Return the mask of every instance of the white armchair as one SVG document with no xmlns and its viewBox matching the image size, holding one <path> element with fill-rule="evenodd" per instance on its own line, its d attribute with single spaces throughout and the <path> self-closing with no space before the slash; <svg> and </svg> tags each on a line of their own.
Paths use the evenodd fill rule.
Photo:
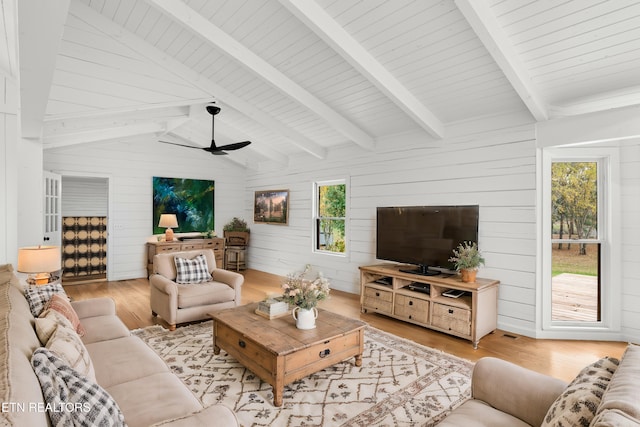
<svg viewBox="0 0 640 427">
<path fill-rule="evenodd" d="M 208 249 L 179 252 L 163 253 L 154 256 L 154 273 L 149 277 L 150 287 L 150 304 L 153 317 L 159 315 L 169 324 L 170 330 L 175 330 L 176 324 L 206 319 L 209 312 L 240 305 L 241 299 L 241 288 L 245 278 L 241 274 L 217 268 L 213 250 Z M 174 258 L 178 257 L 192 259 L 201 254 L 205 256 L 212 280 L 207 282 L 194 284 L 180 284 L 176 282 L 177 273 Z"/>
</svg>

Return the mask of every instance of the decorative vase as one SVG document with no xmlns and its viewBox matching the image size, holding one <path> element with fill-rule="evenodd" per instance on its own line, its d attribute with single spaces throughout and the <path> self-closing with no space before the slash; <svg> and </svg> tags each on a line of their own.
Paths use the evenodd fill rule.
<svg viewBox="0 0 640 427">
<path fill-rule="evenodd" d="M 295 307 L 292 312 L 293 317 L 296 321 L 296 328 L 305 330 L 312 329 L 316 328 L 315 321 L 317 319 L 318 313 L 317 309 L 314 307 L 310 309 L 306 309 L 299 307 Z"/>
<path fill-rule="evenodd" d="M 470 283 L 474 283 L 476 280 L 477 270 L 473 269 L 464 269 L 460 271 L 461 273 L 461 278 L 462 282 Z"/>
</svg>

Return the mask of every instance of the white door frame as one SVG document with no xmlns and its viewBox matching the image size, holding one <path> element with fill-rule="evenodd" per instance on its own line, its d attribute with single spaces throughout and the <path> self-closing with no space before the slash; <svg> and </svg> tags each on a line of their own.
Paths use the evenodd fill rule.
<svg viewBox="0 0 640 427">
<path fill-rule="evenodd" d="M 91 178 L 103 178 L 107 180 L 108 197 L 107 212 L 107 219 L 108 223 L 107 230 L 107 281 L 113 276 L 113 254 L 110 254 L 110 249 L 114 247 L 112 243 L 112 234 L 111 230 L 113 229 L 112 212 L 112 202 L 113 198 L 112 196 L 111 175 L 106 174 L 72 171 L 66 171 L 62 170 L 57 172 L 62 176 L 84 177 Z"/>
</svg>

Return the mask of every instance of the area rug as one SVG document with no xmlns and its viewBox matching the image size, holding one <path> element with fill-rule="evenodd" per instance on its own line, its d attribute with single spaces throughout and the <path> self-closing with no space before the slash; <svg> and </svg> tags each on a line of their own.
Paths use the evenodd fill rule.
<svg viewBox="0 0 640 427">
<path fill-rule="evenodd" d="M 362 367 L 356 367 L 352 358 L 289 385 L 284 389 L 284 402 L 281 408 L 273 406 L 272 388 L 223 351 L 214 356 L 212 346 L 212 322 L 208 322 L 177 328 L 173 333 L 157 325 L 132 332 L 149 345 L 167 364 L 170 368 L 192 391 L 205 407 L 219 402 L 233 409 L 243 426 L 429 426 L 438 422 L 470 396 L 472 362 L 432 349 L 367 326 L 365 332 L 365 342 Z"/>
</svg>

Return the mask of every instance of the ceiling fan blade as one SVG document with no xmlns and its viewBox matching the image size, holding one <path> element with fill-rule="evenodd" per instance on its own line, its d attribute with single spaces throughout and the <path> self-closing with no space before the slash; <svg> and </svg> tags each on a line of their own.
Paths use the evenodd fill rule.
<svg viewBox="0 0 640 427">
<path fill-rule="evenodd" d="M 247 146 L 247 145 L 251 144 L 251 141 L 242 141 L 244 142 L 239 142 L 221 146 L 217 147 L 218 150 L 227 150 L 225 151 L 237 150 Z"/>
<path fill-rule="evenodd" d="M 167 144 L 175 145 L 190 148 L 192 148 L 206 150 L 206 148 L 202 147 L 198 147 L 190 145 L 182 144 L 166 141 L 159 141 L 159 142 Z"/>
<path fill-rule="evenodd" d="M 214 155 L 227 155 L 227 151 L 237 150 L 247 146 L 247 145 L 251 144 L 251 141 L 246 141 L 229 144 L 218 147 L 215 142 L 214 136 L 215 134 L 215 116 L 220 112 L 220 108 L 215 105 L 211 104 L 206 107 L 208 112 L 212 115 L 211 129 L 212 135 L 211 143 L 209 147 L 200 147 L 166 141 L 158 141 L 163 143 L 185 147 L 200 149 L 208 152 Z"/>
</svg>

